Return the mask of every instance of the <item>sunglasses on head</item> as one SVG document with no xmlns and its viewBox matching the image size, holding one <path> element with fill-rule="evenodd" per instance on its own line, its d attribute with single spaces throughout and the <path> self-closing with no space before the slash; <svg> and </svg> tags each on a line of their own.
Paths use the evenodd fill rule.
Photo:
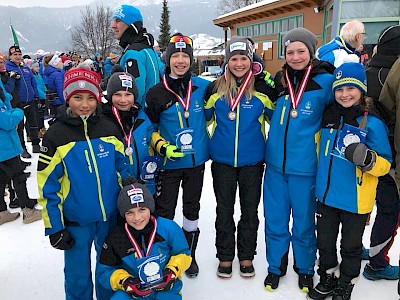
<svg viewBox="0 0 400 300">
<path fill-rule="evenodd" d="M 189 45 L 192 46 L 192 42 L 191 38 L 190 38 L 186 36 L 173 36 L 170 38 L 170 42 L 173 43 L 177 44 L 178 43 L 184 43 Z M 179 47 L 179 44 L 178 45 Z"/>
</svg>

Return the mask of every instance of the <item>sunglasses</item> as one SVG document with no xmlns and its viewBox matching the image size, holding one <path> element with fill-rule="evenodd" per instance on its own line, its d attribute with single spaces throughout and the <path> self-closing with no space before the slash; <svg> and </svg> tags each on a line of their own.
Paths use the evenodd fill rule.
<svg viewBox="0 0 400 300">
<path fill-rule="evenodd" d="M 193 46 L 192 39 L 186 36 L 173 36 L 170 38 L 170 42 L 173 43 L 175 43 L 175 47 L 178 48 L 185 48 L 186 46 L 186 44 L 192 46 Z"/>
</svg>

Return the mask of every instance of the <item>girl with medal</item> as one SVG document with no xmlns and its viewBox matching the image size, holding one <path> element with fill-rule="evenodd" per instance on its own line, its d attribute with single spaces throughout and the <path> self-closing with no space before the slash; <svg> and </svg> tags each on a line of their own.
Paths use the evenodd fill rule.
<svg viewBox="0 0 400 300">
<path fill-rule="evenodd" d="M 155 205 L 153 197 L 144 184 L 134 180 L 125 182 L 126 186 L 121 191 L 118 198 L 118 209 L 120 214 L 125 220 L 124 224 L 118 225 L 108 236 L 103 246 L 97 271 L 101 284 L 107 289 L 115 291 L 112 300 L 134 299 L 178 300 L 182 299 L 182 287 L 181 274 L 189 267 L 191 260 L 190 251 L 182 230 L 174 221 L 154 215 Z"/>
<path fill-rule="evenodd" d="M 107 89 L 107 98 L 109 102 L 103 105 L 102 113 L 108 119 L 115 123 L 122 134 L 125 147 L 126 162 L 129 168 L 130 175 L 142 179 L 153 194 L 155 193 L 155 177 L 157 166 L 157 161 L 150 146 L 151 136 L 154 130 L 153 126 L 144 112 L 135 101 L 137 98 L 138 92 L 135 79 L 131 74 L 124 72 L 114 72 L 108 80 Z"/>
<path fill-rule="evenodd" d="M 169 219 L 174 219 L 180 185 L 182 185 L 183 193 L 183 226 L 184 233 L 190 247 L 192 258 L 192 264 L 186 272 L 187 276 L 194 277 L 198 276 L 199 269 L 195 257 L 200 231 L 198 227 L 201 195 L 202 191 L 205 163 L 209 158 L 207 146 L 209 138 L 206 129 L 206 122 L 204 112 L 204 95 L 209 82 L 191 74 L 190 67 L 193 61 L 193 41 L 188 37 L 176 32 L 170 39 L 164 56 L 166 63 L 165 73 L 162 81 L 150 89 L 147 94 L 145 111 L 156 130 L 152 137 L 152 146 L 158 152 L 161 161 L 157 181 L 156 214 Z"/>
<path fill-rule="evenodd" d="M 218 262 L 217 275 L 223 278 L 230 278 L 232 274 L 232 265 L 235 255 L 235 236 L 236 226 L 233 219 L 237 188 L 239 185 L 239 192 L 241 211 L 241 218 L 237 227 L 237 249 L 240 266 L 240 275 L 244 277 L 254 277 L 255 271 L 252 262 L 256 253 L 257 233 L 259 223 L 258 216 L 258 210 L 261 194 L 262 175 L 264 170 L 265 132 L 265 123 L 272 116 L 273 104 L 270 100 L 267 85 L 263 77 L 256 76 L 253 72 L 253 44 L 248 38 L 235 36 L 228 43 L 225 49 L 226 68 L 224 74 L 211 84 L 207 92 L 206 117 L 209 124 L 213 123 L 213 129 L 209 145 L 210 156 L 213 161 L 211 167 L 214 190 L 217 202 L 216 217 L 216 245 Z M 257 73 L 263 71 L 260 67 Z"/>
<path fill-rule="evenodd" d="M 366 75 L 363 65 L 359 63 L 348 62 L 341 65 L 335 71 L 335 80 L 331 89 L 337 101 L 327 107 L 323 116 L 317 177 L 316 184 L 317 212 L 317 231 L 319 262 L 318 272 L 320 280 L 316 287 L 308 293 L 308 299 L 324 299 L 331 294 L 335 300 L 350 299 L 353 288 L 359 276 L 361 267 L 362 239 L 367 218 L 373 207 L 375 200 L 378 177 L 385 175 L 389 172 L 392 159 L 391 149 L 388 138 L 388 130 L 374 106 L 372 98 L 367 97 Z M 337 254 L 337 240 L 339 233 L 341 229 L 340 249 L 341 259 L 340 266 Z M 375 271 L 367 264 L 363 274 L 368 278 L 369 270 Z M 337 144 L 343 146 L 339 148 L 345 155 L 336 155 Z M 385 272 L 390 272 L 393 267 L 389 265 Z"/>
<path fill-rule="evenodd" d="M 265 289 L 272 290 L 278 288 L 280 278 L 287 273 L 289 247 L 291 242 L 294 256 L 294 270 L 298 275 L 298 285 L 301 290 L 306 292 L 313 287 L 314 264 L 316 257 L 315 214 L 316 209 L 315 192 L 315 185 L 317 166 L 317 156 L 320 126 L 324 110 L 333 100 L 331 89 L 334 78 L 332 74 L 334 69 L 332 65 L 326 62 L 315 60 L 315 53 L 317 38 L 308 30 L 304 28 L 295 28 L 287 33 L 283 38 L 285 55 L 285 64 L 275 77 L 278 97 L 267 140 L 265 156 L 266 166 L 263 192 L 264 204 L 265 229 L 267 248 L 268 274 L 264 281 Z M 293 221 L 291 230 L 289 226 L 291 216 Z"/>
</svg>

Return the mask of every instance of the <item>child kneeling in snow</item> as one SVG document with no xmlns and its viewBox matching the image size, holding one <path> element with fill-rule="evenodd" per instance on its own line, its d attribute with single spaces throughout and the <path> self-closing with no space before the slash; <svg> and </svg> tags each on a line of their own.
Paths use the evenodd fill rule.
<svg viewBox="0 0 400 300">
<path fill-rule="evenodd" d="M 126 221 L 124 225 L 116 227 L 107 238 L 102 251 L 97 271 L 102 285 L 107 288 L 117 291 L 111 299 L 127 299 L 148 297 L 152 299 L 159 299 L 178 300 L 182 299 L 181 291 L 182 283 L 179 276 L 190 266 L 191 260 L 190 251 L 182 230 L 174 221 L 153 215 L 155 205 L 153 197 L 144 184 L 136 182 L 122 188 L 118 198 L 118 211 Z"/>
</svg>

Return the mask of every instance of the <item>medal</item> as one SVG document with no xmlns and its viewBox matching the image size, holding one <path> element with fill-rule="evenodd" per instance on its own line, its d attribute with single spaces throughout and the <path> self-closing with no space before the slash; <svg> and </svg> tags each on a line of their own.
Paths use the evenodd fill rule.
<svg viewBox="0 0 400 300">
<path fill-rule="evenodd" d="M 234 99 L 231 94 L 232 93 L 229 94 L 230 98 L 230 104 L 229 102 L 230 107 L 230 111 L 228 113 L 228 119 L 233 121 L 234 120 L 236 119 L 236 114 L 235 110 L 237 107 L 242 97 L 243 96 L 250 81 L 253 73 L 252 72 L 250 69 L 243 83 L 240 87 L 238 93 Z"/>
<path fill-rule="evenodd" d="M 291 82 L 287 70 L 285 74 L 289 92 L 292 108 L 290 111 L 290 116 L 293 118 L 297 118 L 299 113 L 297 109 L 297 108 L 305 90 L 307 85 L 312 67 L 312 65 L 308 66 L 300 84 L 300 87 L 296 96 L 295 93 L 292 82 Z"/>
<path fill-rule="evenodd" d="M 165 74 L 162 80 L 164 87 L 170 92 L 178 99 L 184 110 L 184 118 L 188 119 L 190 115 L 189 109 L 192 92 L 192 82 L 191 78 L 188 84 L 186 96 L 186 101 L 179 95 L 172 90 L 168 85 Z M 179 109 L 178 114 L 180 114 L 180 110 Z"/>
<path fill-rule="evenodd" d="M 297 118 L 298 116 L 298 111 L 295 109 L 291 109 L 290 112 L 290 116 L 293 118 Z"/>
<path fill-rule="evenodd" d="M 132 155 L 133 151 L 134 150 L 130 147 L 127 147 L 125 150 L 125 154 L 128 156 Z"/>
<path fill-rule="evenodd" d="M 236 119 L 236 113 L 234 111 L 230 111 L 228 114 L 228 119 L 233 121 L 234 120 Z"/>
<path fill-rule="evenodd" d="M 125 149 L 125 153 L 127 156 L 131 156 L 133 154 L 133 150 L 131 146 L 132 142 L 133 134 L 132 136 L 133 128 L 133 124 L 132 127 L 131 126 L 128 136 L 125 132 L 124 127 L 122 123 L 122 120 L 119 113 L 118 109 L 114 106 L 112 106 L 112 112 L 124 135 L 125 144 L 127 148 Z"/>
</svg>

